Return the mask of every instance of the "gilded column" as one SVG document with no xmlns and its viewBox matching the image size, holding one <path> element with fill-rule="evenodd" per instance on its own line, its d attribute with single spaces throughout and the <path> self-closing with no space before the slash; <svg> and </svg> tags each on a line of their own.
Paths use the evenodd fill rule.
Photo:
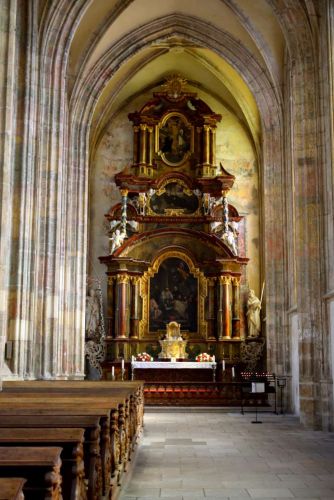
<svg viewBox="0 0 334 500">
<path fill-rule="evenodd" d="M 211 128 L 211 132 L 210 151 L 210 162 L 212 166 L 215 166 L 216 164 L 216 130 L 215 128 Z"/>
<path fill-rule="evenodd" d="M 221 276 L 217 282 L 216 290 L 217 296 L 217 340 L 222 340 L 223 336 L 223 287 L 222 278 Z"/>
<path fill-rule="evenodd" d="M 215 279 L 213 278 L 209 278 L 207 282 L 208 282 L 208 289 L 207 310 L 207 316 L 206 316 L 208 327 L 208 339 L 215 339 L 214 330 L 214 319 L 215 287 Z"/>
<path fill-rule="evenodd" d="M 133 153 L 133 160 L 135 165 L 137 165 L 139 161 L 139 128 L 138 126 L 134 126 L 133 128 L 134 132 L 134 136 Z"/>
<path fill-rule="evenodd" d="M 129 335 L 129 299 L 128 301 L 129 293 L 129 276 L 126 274 L 118 274 L 116 280 L 115 322 L 115 333 L 116 338 L 127 338 Z"/>
<path fill-rule="evenodd" d="M 107 301 L 107 312 L 108 330 L 108 334 L 107 332 L 108 337 L 114 337 L 115 335 L 115 327 L 114 323 L 115 317 L 114 311 L 115 303 L 115 277 L 113 276 L 109 276 L 108 278 Z"/>
<path fill-rule="evenodd" d="M 149 128 L 148 126 L 148 145 L 147 164 L 151 166 L 153 162 L 154 141 L 153 129 L 154 128 L 150 126 Z"/>
<path fill-rule="evenodd" d="M 210 126 L 208 125 L 204 125 L 203 130 L 204 128 L 203 141 L 203 164 L 209 165 L 210 161 Z"/>
<path fill-rule="evenodd" d="M 133 277 L 131 281 L 131 306 L 130 329 L 130 338 L 138 338 L 139 334 L 140 306 L 139 288 L 140 278 L 138 277 Z"/>
<path fill-rule="evenodd" d="M 230 334 L 231 327 L 231 315 L 229 299 L 229 287 L 231 283 L 231 276 L 221 276 L 220 281 L 222 285 L 223 291 L 223 301 L 222 299 L 223 307 L 223 339 L 231 339 L 231 332 Z"/>
<path fill-rule="evenodd" d="M 234 338 L 240 338 L 240 278 L 234 277 L 232 280 L 232 336 Z"/>
<path fill-rule="evenodd" d="M 201 164 L 202 160 L 202 153 L 200 145 L 201 145 L 201 140 L 202 128 L 200 127 L 196 127 L 195 149 L 196 165 L 197 165 Z"/>
<path fill-rule="evenodd" d="M 147 125 L 145 124 L 141 124 L 140 127 L 140 148 L 139 161 L 141 165 L 146 165 L 146 159 L 147 139 Z"/>
</svg>

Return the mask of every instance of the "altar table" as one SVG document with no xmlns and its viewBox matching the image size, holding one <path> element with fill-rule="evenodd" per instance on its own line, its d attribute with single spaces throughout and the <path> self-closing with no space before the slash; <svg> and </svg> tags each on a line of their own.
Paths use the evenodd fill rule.
<svg viewBox="0 0 334 500">
<path fill-rule="evenodd" d="M 136 379 L 145 380 L 145 382 L 215 382 L 216 362 L 178 362 L 156 361 L 151 362 L 139 361 L 133 361 L 131 365 L 132 380 Z"/>
</svg>

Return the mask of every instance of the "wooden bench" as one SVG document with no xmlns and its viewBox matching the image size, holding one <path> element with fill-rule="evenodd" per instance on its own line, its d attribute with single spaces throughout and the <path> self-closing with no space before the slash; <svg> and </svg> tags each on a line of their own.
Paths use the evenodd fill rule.
<svg viewBox="0 0 334 500">
<path fill-rule="evenodd" d="M 129 450 L 127 430 L 125 423 L 126 412 L 124 403 L 120 402 L 120 398 L 113 399 L 109 397 L 97 397 L 57 394 L 50 396 L 26 393 L 18 399 L 16 394 L 0 394 L 0 415 L 24 415 L 32 417 L 44 415 L 52 416 L 59 415 L 79 415 L 94 414 L 101 417 L 108 416 L 107 420 L 102 424 L 101 445 L 95 440 L 89 444 L 90 463 L 89 472 L 89 498 L 98 498 L 102 490 L 107 495 L 110 489 L 115 489 L 114 484 L 119 485 L 122 475 L 126 472 Z M 110 480 L 111 475 L 114 480 Z M 92 489 L 95 484 L 94 492 Z"/>
<path fill-rule="evenodd" d="M 32 428 L 71 428 L 75 427 L 85 429 L 84 450 L 85 476 L 88 481 L 88 488 L 87 495 L 89 500 L 99 498 L 102 494 L 103 482 L 104 482 L 101 456 L 102 438 L 101 426 L 105 428 L 105 421 L 108 428 L 108 437 L 109 435 L 109 412 L 96 411 L 89 415 L 67 414 L 71 411 L 63 411 L 56 416 L 50 407 L 43 415 L 36 413 L 36 409 L 30 407 L 23 408 L 18 402 L 19 408 L 16 404 L 6 410 L 6 415 L 1 414 L 2 411 L 0 407 L 0 428 L 7 427 L 15 428 L 19 427 Z"/>
<path fill-rule="evenodd" d="M 54 381 L 5 382 L 3 392 L 0 399 L 0 424 L 5 415 L 13 414 L 18 415 L 28 414 L 43 415 L 64 415 L 70 413 L 75 416 L 78 412 L 88 414 L 102 410 L 109 411 L 110 421 L 108 429 L 110 438 L 108 444 L 106 436 L 107 432 L 104 433 L 104 446 L 102 439 L 101 446 L 103 477 L 103 493 L 108 495 L 108 490 L 115 490 L 115 485 L 119 484 L 123 473 L 127 468 L 127 464 L 141 431 L 143 423 L 143 383 L 139 381 L 122 383 L 116 382 Z M 45 397 L 49 399 L 45 410 Z M 113 479 L 109 481 L 112 474 Z"/>
<path fill-rule="evenodd" d="M 26 479 L 20 478 L 0 478 L 0 500 L 24 500 L 23 487 L 26 482 Z"/>
<path fill-rule="evenodd" d="M 0 476 L 4 478 L 22 476 L 27 479 L 23 489 L 26 500 L 62 500 L 60 466 L 61 468 L 61 459 L 60 457 L 62 449 L 58 447 L 0 447 Z"/>
<path fill-rule="evenodd" d="M 62 489 L 64 498 L 71 500 L 85 500 L 87 497 L 86 492 L 83 456 L 84 429 L 74 428 L 44 428 L 42 432 L 40 428 L 28 428 L 2 428 L 0 434 L 0 446 L 57 446 L 62 448 L 61 460 L 62 460 L 61 474 L 62 478 Z"/>
</svg>

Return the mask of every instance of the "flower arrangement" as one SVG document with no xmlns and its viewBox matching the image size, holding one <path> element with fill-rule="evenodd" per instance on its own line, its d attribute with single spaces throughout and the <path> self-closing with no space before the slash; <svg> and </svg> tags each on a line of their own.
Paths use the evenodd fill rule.
<svg viewBox="0 0 334 500">
<path fill-rule="evenodd" d="M 153 359 L 148 353 L 144 352 L 137 354 L 136 359 L 136 361 L 142 361 L 146 362 L 153 361 Z"/>
<path fill-rule="evenodd" d="M 198 355 L 197 354 L 196 358 L 195 358 L 197 362 L 213 362 L 215 361 L 215 357 L 213 356 L 211 356 L 207 353 L 202 353 Z"/>
</svg>

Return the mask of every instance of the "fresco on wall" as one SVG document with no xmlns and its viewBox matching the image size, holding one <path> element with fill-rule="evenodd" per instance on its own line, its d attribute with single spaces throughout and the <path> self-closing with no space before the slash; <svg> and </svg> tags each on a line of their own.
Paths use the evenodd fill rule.
<svg viewBox="0 0 334 500">
<path fill-rule="evenodd" d="M 176 321 L 181 324 L 181 330 L 187 330 L 191 332 L 197 331 L 197 309 L 198 279 L 191 274 L 188 265 L 181 259 L 173 257 L 165 259 L 160 266 L 157 274 L 150 279 L 150 300 L 149 331 L 154 332 L 161 330 L 165 330 L 166 324 L 172 321 Z"/>
</svg>

